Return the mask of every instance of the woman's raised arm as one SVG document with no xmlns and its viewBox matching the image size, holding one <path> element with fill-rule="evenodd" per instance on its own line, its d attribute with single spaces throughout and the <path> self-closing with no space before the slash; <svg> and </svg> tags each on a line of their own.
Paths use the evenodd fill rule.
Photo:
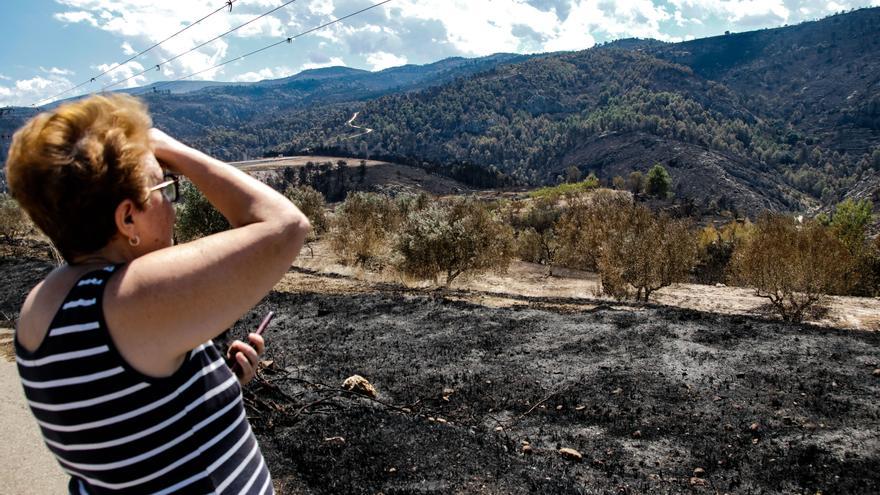
<svg viewBox="0 0 880 495">
<path fill-rule="evenodd" d="M 117 346 L 133 366 L 146 373 L 163 374 L 173 371 L 186 352 L 225 330 L 266 295 L 288 269 L 299 252 L 310 227 L 308 220 L 289 200 L 269 187 L 239 170 L 184 145 L 157 130 L 151 130 L 151 139 L 156 159 L 169 171 L 186 176 L 227 219 L 232 229 L 183 244 L 162 249 L 140 256 L 121 268 L 108 285 L 104 305 L 107 322 Z"/>
</svg>

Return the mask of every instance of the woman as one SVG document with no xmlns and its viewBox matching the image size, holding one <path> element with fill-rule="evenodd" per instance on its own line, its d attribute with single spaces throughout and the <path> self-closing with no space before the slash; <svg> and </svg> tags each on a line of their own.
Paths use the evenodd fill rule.
<svg viewBox="0 0 880 495">
<path fill-rule="evenodd" d="M 310 223 L 293 204 L 264 184 L 151 128 L 151 121 L 142 102 L 127 96 L 95 96 L 36 116 L 15 134 L 7 162 L 9 189 L 40 229 L 52 239 L 66 261 L 31 291 L 23 305 L 15 339 L 18 366 L 28 403 L 40 426 L 45 442 L 70 477 L 70 493 L 272 493 L 271 479 L 244 412 L 239 384 L 251 380 L 265 343 L 255 334 L 230 346 L 238 380 L 210 342 L 263 298 L 289 267 L 300 250 Z M 174 247 L 172 240 L 177 181 L 173 174 L 186 176 L 231 223 L 232 229 Z"/>
</svg>

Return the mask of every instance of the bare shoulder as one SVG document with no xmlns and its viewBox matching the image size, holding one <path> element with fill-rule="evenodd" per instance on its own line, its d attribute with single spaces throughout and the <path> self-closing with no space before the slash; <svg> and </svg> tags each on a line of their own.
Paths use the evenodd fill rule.
<svg viewBox="0 0 880 495">
<path fill-rule="evenodd" d="M 50 325 L 58 309 L 78 277 L 87 272 L 89 268 L 85 267 L 64 265 L 54 270 L 30 291 L 21 309 L 17 331 L 19 341 L 25 349 L 32 351 L 37 349 L 44 339 Z"/>
</svg>

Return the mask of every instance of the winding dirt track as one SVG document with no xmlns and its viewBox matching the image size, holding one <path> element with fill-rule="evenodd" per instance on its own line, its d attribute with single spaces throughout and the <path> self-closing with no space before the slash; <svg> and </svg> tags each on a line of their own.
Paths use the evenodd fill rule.
<svg viewBox="0 0 880 495">
<path fill-rule="evenodd" d="M 374 129 L 356 125 L 352 124 L 358 116 L 360 112 L 355 112 L 353 116 L 346 122 L 346 125 L 352 128 L 362 130 L 362 132 L 352 135 L 346 137 L 345 139 L 350 139 L 371 133 L 372 133 Z"/>
</svg>

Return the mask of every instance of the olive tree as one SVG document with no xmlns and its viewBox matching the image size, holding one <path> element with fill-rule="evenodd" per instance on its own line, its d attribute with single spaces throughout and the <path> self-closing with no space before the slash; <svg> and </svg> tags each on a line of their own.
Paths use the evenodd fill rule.
<svg viewBox="0 0 880 495">
<path fill-rule="evenodd" d="M 734 252 L 732 265 L 734 282 L 753 288 L 756 295 L 768 299 L 776 312 L 786 321 L 801 321 L 809 309 L 825 304 L 827 294 L 837 293 L 846 289 L 846 274 L 850 261 L 850 255 L 844 243 L 829 229 L 814 221 L 802 224 L 789 216 L 769 214 L 758 219 L 751 237 Z"/>
<path fill-rule="evenodd" d="M 392 198 L 382 194 L 363 192 L 356 192 L 348 195 L 346 199 L 336 210 L 330 233 L 331 248 L 343 260 L 361 265 L 373 264 L 390 253 L 390 243 L 402 220 L 398 206 Z"/>
<path fill-rule="evenodd" d="M 697 258 L 697 240 L 686 221 L 672 219 L 665 214 L 655 215 L 646 206 L 634 205 L 625 209 L 618 217 L 618 223 L 608 230 L 608 235 L 600 245 L 598 267 L 604 291 L 618 298 L 624 298 L 632 294 L 636 300 L 647 302 L 652 293 L 675 282 L 685 281 Z"/>
<path fill-rule="evenodd" d="M 10 196 L 6 194 L 0 194 L 0 236 L 8 243 L 12 243 L 20 239 L 32 230 L 32 224 L 27 216 L 16 201 Z"/>
<path fill-rule="evenodd" d="M 399 266 L 402 273 L 415 278 L 437 280 L 442 274 L 447 288 L 454 280 L 463 274 L 479 273 L 489 270 L 505 270 L 513 257 L 513 231 L 484 205 L 474 199 L 455 199 L 449 201 L 435 203 L 414 212 L 408 216 L 397 239 L 396 248 L 401 258 Z"/>
<path fill-rule="evenodd" d="M 229 229 L 230 225 L 226 219 L 191 182 L 182 181 L 180 185 L 181 200 L 177 207 L 177 219 L 175 227 L 175 235 L 178 241 L 185 242 Z"/>
<path fill-rule="evenodd" d="M 686 279 L 696 261 L 697 241 L 686 222 L 672 219 L 665 215 L 656 215 L 644 206 L 634 204 L 628 195 L 608 191 L 580 198 L 572 202 L 557 224 L 561 245 L 560 261 L 571 267 L 599 272 L 603 292 L 618 299 L 633 297 L 637 300 L 647 301 L 652 293 L 661 288 Z"/>
<path fill-rule="evenodd" d="M 555 229 L 556 224 L 562 213 L 562 209 L 553 198 L 542 197 L 531 201 L 518 211 L 511 215 L 511 224 L 517 232 L 517 253 L 521 260 L 547 265 L 551 265 L 555 261 L 559 247 L 559 241 Z"/>
</svg>

